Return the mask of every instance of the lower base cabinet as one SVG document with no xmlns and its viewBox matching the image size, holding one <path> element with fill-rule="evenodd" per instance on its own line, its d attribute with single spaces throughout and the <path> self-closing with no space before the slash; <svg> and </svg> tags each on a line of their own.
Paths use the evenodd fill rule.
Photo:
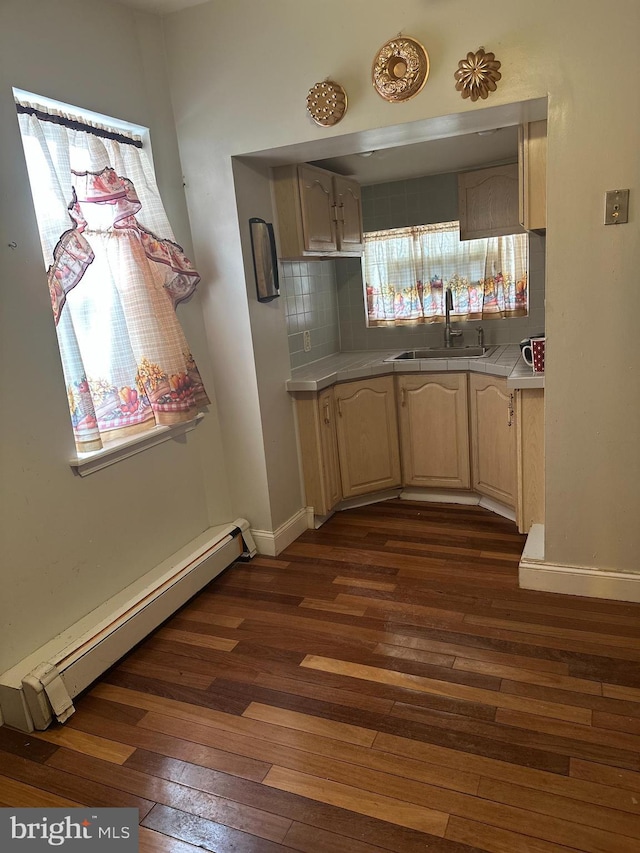
<svg viewBox="0 0 640 853">
<path fill-rule="evenodd" d="M 340 384 L 334 387 L 337 414 L 336 428 L 343 498 L 353 497 L 400 486 L 401 476 L 394 383 L 392 375 L 365 380 Z"/>
<path fill-rule="evenodd" d="M 401 447 L 403 485 L 408 486 L 435 488 L 468 489 L 470 485 L 469 435 L 467 373 L 432 373 L 434 374 L 402 375 L 398 377 L 398 413 Z"/>
<path fill-rule="evenodd" d="M 505 378 L 485 374 L 448 372 L 377 377 L 359 381 L 340 383 L 321 392 L 296 392 L 295 397 L 307 505 L 319 516 L 327 515 L 342 500 L 402 486 L 461 490 L 470 489 L 515 510 L 519 532 L 527 534 L 532 524 L 544 522 L 544 389 L 508 390 Z"/>
<path fill-rule="evenodd" d="M 342 499 L 342 492 L 335 423 L 335 412 L 334 389 L 329 388 L 317 394 L 313 392 L 301 392 L 296 395 L 296 410 L 307 505 L 313 507 L 315 515 L 326 516 Z"/>
<path fill-rule="evenodd" d="M 516 508 L 517 495 L 516 434 L 516 417 L 514 403 L 514 392 L 507 390 L 506 379 L 485 374 L 471 373 L 469 382 L 470 398 L 471 450 L 472 466 L 472 486 L 474 490 L 511 508 Z"/>
<path fill-rule="evenodd" d="M 545 503 L 544 494 L 544 389 L 520 389 L 515 392 L 516 396 L 517 481 L 518 485 L 516 513 L 519 532 L 527 534 L 533 524 L 544 524 Z"/>
</svg>

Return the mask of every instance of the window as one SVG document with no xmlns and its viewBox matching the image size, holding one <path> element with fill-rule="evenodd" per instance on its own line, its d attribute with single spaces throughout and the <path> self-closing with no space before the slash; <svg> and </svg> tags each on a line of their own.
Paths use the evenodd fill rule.
<svg viewBox="0 0 640 853">
<path fill-rule="evenodd" d="M 209 402 L 198 371 L 177 318 L 175 307 L 193 293 L 200 277 L 174 239 L 161 202 L 152 166 L 140 139 L 118 127 L 105 127 L 59 111 L 48 104 L 28 100 L 19 92 L 17 111 L 38 224 L 77 451 L 97 451 L 122 439 L 166 425 L 192 421 L 202 407 Z"/>
<path fill-rule="evenodd" d="M 453 314 L 458 320 L 514 317 L 527 315 L 528 236 L 524 234 L 465 241 L 459 239 L 459 223 L 455 221 L 365 233 L 363 270 L 368 326 L 376 326 L 440 322 L 445 314 L 444 292 L 450 288 L 453 298 Z"/>
</svg>

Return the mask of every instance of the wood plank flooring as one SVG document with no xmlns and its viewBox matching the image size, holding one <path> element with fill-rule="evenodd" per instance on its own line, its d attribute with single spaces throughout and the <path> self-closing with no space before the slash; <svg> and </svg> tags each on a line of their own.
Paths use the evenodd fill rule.
<svg viewBox="0 0 640 853">
<path fill-rule="evenodd" d="M 77 710 L 65 726 L 30 736 L 0 728 L 0 806 L 126 806 L 140 809 L 141 853 L 266 853 L 289 850 L 310 853 L 475 853 L 637 853 L 640 849 L 640 605 L 519 590 L 516 569 L 524 541 L 513 524 L 480 508 L 392 501 L 335 514 L 319 531 L 308 531 L 277 558 L 258 557 L 230 568 L 75 701 Z"/>
</svg>

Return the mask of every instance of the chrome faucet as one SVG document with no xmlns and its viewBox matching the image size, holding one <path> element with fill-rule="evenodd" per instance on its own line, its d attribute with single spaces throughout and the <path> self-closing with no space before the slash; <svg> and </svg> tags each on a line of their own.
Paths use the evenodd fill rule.
<svg viewBox="0 0 640 853">
<path fill-rule="evenodd" d="M 451 288 L 447 287 L 445 290 L 445 318 L 444 341 L 444 346 L 448 348 L 453 346 L 452 339 L 456 337 L 461 337 L 463 333 L 461 330 L 455 330 L 451 329 L 450 313 L 453 309 L 453 298 Z"/>
</svg>

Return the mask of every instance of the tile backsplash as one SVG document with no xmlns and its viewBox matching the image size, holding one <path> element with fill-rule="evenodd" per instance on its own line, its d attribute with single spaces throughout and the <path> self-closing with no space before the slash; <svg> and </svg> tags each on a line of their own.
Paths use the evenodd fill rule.
<svg viewBox="0 0 640 853">
<path fill-rule="evenodd" d="M 419 178 L 378 184 L 362 187 L 363 228 L 365 232 L 416 225 L 458 220 L 458 177 L 456 172 Z"/>
<path fill-rule="evenodd" d="M 281 261 L 280 284 L 285 307 L 291 367 L 299 367 L 339 351 L 389 349 L 409 349 L 442 344 L 443 328 L 442 323 L 393 328 L 366 326 L 361 264 L 360 258 L 344 258 L 332 260 Z M 364 230 L 368 231 L 457 219 L 457 175 L 448 174 L 362 187 Z M 498 320 L 455 322 L 454 328 L 463 328 L 465 345 L 476 344 L 477 328 L 483 326 L 485 343 L 490 345 L 517 342 L 523 338 L 545 331 L 544 295 L 545 291 L 545 236 L 530 232 L 529 251 L 529 313 L 527 317 Z M 304 331 L 310 332 L 311 351 L 304 352 Z"/>
<path fill-rule="evenodd" d="M 331 260 L 314 261 L 282 261 L 280 268 L 280 288 L 284 301 L 291 366 L 295 368 L 340 351 L 336 275 L 335 262 Z M 304 331 L 309 331 L 311 348 L 309 352 L 304 351 Z"/>
</svg>

